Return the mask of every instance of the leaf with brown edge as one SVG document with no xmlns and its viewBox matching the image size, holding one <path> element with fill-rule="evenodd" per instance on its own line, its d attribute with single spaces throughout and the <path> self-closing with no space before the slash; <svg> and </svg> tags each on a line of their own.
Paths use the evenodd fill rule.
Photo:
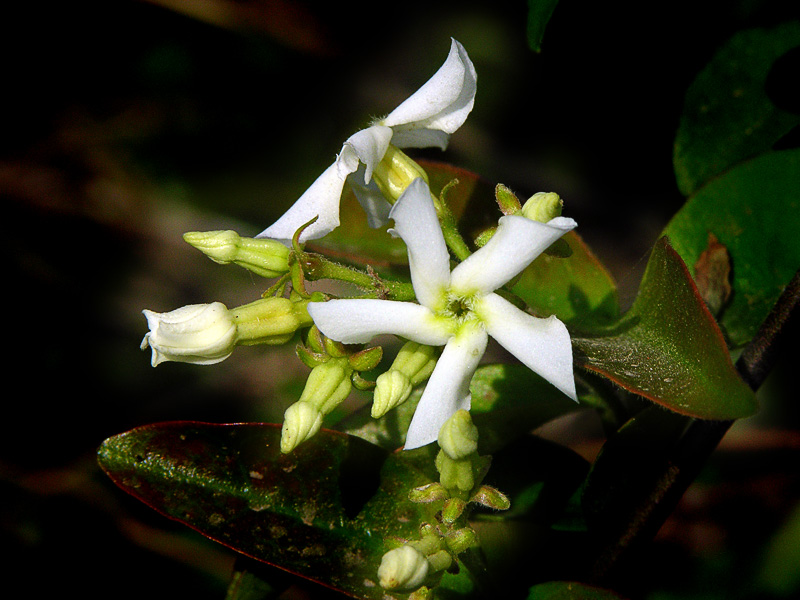
<svg viewBox="0 0 800 600">
<path fill-rule="evenodd" d="M 107 439 L 98 451 L 99 464 L 118 486 L 157 511 L 246 556 L 273 565 L 356 598 L 373 599 L 394 598 L 377 584 L 377 569 L 391 538 L 409 539 L 417 536 L 420 521 L 431 521 L 438 507 L 408 502 L 407 491 L 436 479 L 432 448 L 390 454 L 373 445 L 345 434 L 324 430 L 289 454 L 280 453 L 281 426 L 269 424 L 240 424 L 226 425 L 191 422 L 173 422 L 143 426 Z M 460 575 L 448 578 L 449 585 L 469 586 L 469 572 L 463 568 Z"/>
<path fill-rule="evenodd" d="M 637 298 L 629 311 L 614 325 L 603 329 L 591 337 L 572 337 L 576 365 L 606 377 L 622 387 L 678 413 L 699 418 L 725 420 L 747 417 L 755 413 L 757 405 L 754 393 L 740 378 L 733 365 L 721 332 L 700 296 L 684 263 L 664 237 L 655 245 L 646 269 Z"/>
</svg>

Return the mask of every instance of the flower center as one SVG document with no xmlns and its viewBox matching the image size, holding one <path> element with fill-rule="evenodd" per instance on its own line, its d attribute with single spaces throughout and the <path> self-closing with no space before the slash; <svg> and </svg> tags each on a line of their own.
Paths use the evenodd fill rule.
<svg viewBox="0 0 800 600">
<path fill-rule="evenodd" d="M 446 305 L 440 314 L 456 322 L 459 326 L 466 322 L 478 319 L 473 307 L 474 301 L 473 297 L 466 297 L 449 294 Z"/>
</svg>

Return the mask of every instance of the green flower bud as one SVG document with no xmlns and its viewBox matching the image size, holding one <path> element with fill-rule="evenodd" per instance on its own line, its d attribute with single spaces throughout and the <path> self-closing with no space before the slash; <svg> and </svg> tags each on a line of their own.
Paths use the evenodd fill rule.
<svg viewBox="0 0 800 600">
<path fill-rule="evenodd" d="M 207 365 L 220 362 L 231 354 L 235 345 L 237 332 L 233 317 L 224 304 L 217 302 L 209 304 L 188 305 L 166 313 L 158 313 L 148 310 L 143 311 L 148 323 L 150 330 L 144 337 L 140 346 L 143 351 L 149 346 L 152 350 L 151 363 L 153 367 L 165 361 L 182 362 Z"/>
<path fill-rule="evenodd" d="M 438 352 L 438 348 L 409 341 L 403 345 L 391 365 L 390 369 L 402 372 L 409 380 L 412 386 L 415 386 L 429 378 L 435 368 Z"/>
<path fill-rule="evenodd" d="M 432 482 L 432 483 L 412 489 L 409 493 L 408 497 L 411 502 L 418 503 L 429 503 L 441 500 L 445 500 L 449 498 L 449 494 L 445 488 L 438 482 Z"/>
<path fill-rule="evenodd" d="M 415 179 L 422 178 L 428 184 L 427 173 L 414 161 L 398 148 L 390 144 L 382 160 L 375 168 L 372 175 L 372 179 L 390 203 L 394 203 Z"/>
<path fill-rule="evenodd" d="M 420 587 L 428 574 L 429 564 L 425 556 L 413 547 L 406 545 L 391 550 L 383 555 L 378 571 L 378 577 L 381 587 L 390 590 L 412 590 Z"/>
<path fill-rule="evenodd" d="M 562 215 L 563 202 L 558 194 L 550 192 L 539 192 L 530 197 L 523 206 L 519 214 L 531 220 L 546 223 L 552 219 Z"/>
<path fill-rule="evenodd" d="M 334 358 L 313 368 L 308 378 L 299 402 L 311 404 L 324 415 L 329 413 L 346 399 L 352 388 L 352 382 L 350 377 L 352 370 L 346 358 Z"/>
<path fill-rule="evenodd" d="M 298 445 L 314 436 L 320 429 L 322 422 L 323 414 L 314 406 L 306 402 L 298 401 L 290 406 L 284 413 L 284 422 L 282 427 L 281 442 L 281 452 L 288 453 L 295 449 Z"/>
<path fill-rule="evenodd" d="M 453 559 L 450 553 L 446 550 L 440 550 L 426 557 L 430 566 L 429 571 L 434 573 L 448 569 L 452 565 Z"/>
<path fill-rule="evenodd" d="M 348 359 L 350 366 L 356 371 L 367 371 L 375 368 L 380 362 L 383 355 L 383 351 L 382 347 L 378 346 L 376 347 L 368 348 L 355 353 L 349 356 Z"/>
<path fill-rule="evenodd" d="M 298 329 L 313 323 L 307 311 L 308 300 L 294 301 L 287 298 L 268 297 L 230 310 L 237 327 L 237 343 L 244 345 L 264 344 L 275 345 L 282 344 L 290 340 Z"/>
<path fill-rule="evenodd" d="M 193 232 L 184 233 L 184 240 L 205 254 L 214 261 L 220 264 L 227 264 L 234 263 L 261 276 L 269 278 L 278 277 L 288 272 L 289 268 L 288 261 L 290 250 L 284 245 L 274 240 L 266 239 L 242 238 L 235 231 L 225 231 Z"/>
<path fill-rule="evenodd" d="M 445 539 L 448 549 L 452 552 L 457 555 L 465 551 L 472 546 L 476 544 L 478 540 L 476 532 L 468 526 L 460 529 L 448 532 L 445 537 Z"/>
<path fill-rule="evenodd" d="M 471 501 L 496 510 L 508 510 L 511 505 L 509 498 L 504 494 L 498 490 L 490 486 L 482 485 L 475 493 L 470 500 Z"/>
<path fill-rule="evenodd" d="M 458 490 L 462 492 L 468 492 L 474 487 L 475 483 L 472 461 L 468 458 L 457 460 L 453 459 L 442 450 L 437 455 L 435 462 L 435 466 L 439 472 L 441 485 L 449 490 Z"/>
<path fill-rule="evenodd" d="M 412 390 L 412 386 L 407 376 L 399 371 L 394 370 L 390 370 L 378 376 L 374 392 L 371 413 L 372 418 L 379 418 L 406 400 L 409 396 Z"/>
<path fill-rule="evenodd" d="M 445 423 L 440 430 L 438 438 L 438 444 L 449 457 L 455 460 L 462 459 L 477 451 L 478 431 L 472 422 L 469 412 L 462 409 L 453 414 Z"/>
<path fill-rule="evenodd" d="M 449 498 L 445 503 L 442 512 L 442 519 L 444 523 L 451 525 L 462 515 L 466 507 L 466 502 L 459 498 Z"/>
<path fill-rule="evenodd" d="M 522 207 L 520 202 L 516 195 L 509 188 L 502 184 L 497 184 L 495 190 L 495 197 L 501 211 L 504 215 L 509 215 L 516 214 L 520 211 Z"/>
</svg>

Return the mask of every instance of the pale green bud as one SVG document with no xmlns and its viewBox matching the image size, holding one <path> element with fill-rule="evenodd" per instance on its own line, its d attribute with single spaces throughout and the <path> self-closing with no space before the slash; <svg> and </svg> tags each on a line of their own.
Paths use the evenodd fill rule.
<svg viewBox="0 0 800 600">
<path fill-rule="evenodd" d="M 241 238 L 235 231 L 228 230 L 224 231 L 192 232 L 184 233 L 184 240 L 205 254 L 214 261 L 220 264 L 228 264 L 233 263 L 264 277 L 270 278 L 279 277 L 289 271 L 288 259 L 290 252 L 289 248 L 277 241 L 269 239 Z"/>
<path fill-rule="evenodd" d="M 291 405 L 285 412 L 281 438 L 281 452 L 288 453 L 295 449 L 298 445 L 314 436 L 319 430 L 322 424 L 323 414 L 314 406 L 305 402 L 299 401 Z"/>
<path fill-rule="evenodd" d="M 453 524 L 463 513 L 467 505 L 466 501 L 460 498 L 448 498 L 445 502 L 442 511 L 442 521 L 447 524 Z"/>
<path fill-rule="evenodd" d="M 478 540 L 476 532 L 468 526 L 460 529 L 448 532 L 445 537 L 446 543 L 450 551 L 457 555 L 465 551 L 472 546 L 476 544 Z"/>
<path fill-rule="evenodd" d="M 379 418 L 406 400 L 409 396 L 412 390 L 412 386 L 407 376 L 399 371 L 394 370 L 390 370 L 378 376 L 374 392 L 371 412 L 372 418 Z"/>
<path fill-rule="evenodd" d="M 530 197 L 523 206 L 519 214 L 531 220 L 546 223 L 552 219 L 562 215 L 563 202 L 558 194 L 550 192 L 539 192 Z"/>
<path fill-rule="evenodd" d="M 425 556 L 413 547 L 406 545 L 391 550 L 383 555 L 378 571 L 379 584 L 385 589 L 412 590 L 421 586 L 428 574 L 429 564 Z"/>
<path fill-rule="evenodd" d="M 474 487 L 475 483 L 472 461 L 468 458 L 456 460 L 451 458 L 442 450 L 437 455 L 435 461 L 435 465 L 439 473 L 441 485 L 449 490 L 459 490 L 462 492 L 468 492 Z"/>
<path fill-rule="evenodd" d="M 446 550 L 440 550 L 426 557 L 430 565 L 430 571 L 433 572 L 443 571 L 447 569 L 452 565 L 453 559 L 450 553 Z"/>
<path fill-rule="evenodd" d="M 352 370 L 346 358 L 331 358 L 330 360 L 313 368 L 308 378 L 299 402 L 311 404 L 324 415 L 329 413 L 348 397 L 352 388 L 351 374 Z"/>
<path fill-rule="evenodd" d="M 401 371 L 408 378 L 412 386 L 417 385 L 430 377 L 436 365 L 438 348 L 421 344 L 410 341 L 404 344 L 396 356 L 389 370 Z"/>
<path fill-rule="evenodd" d="M 275 345 L 284 343 L 290 340 L 298 329 L 313 323 L 307 311 L 308 300 L 294 301 L 287 298 L 275 297 L 268 297 L 230 310 L 237 327 L 237 343 L 244 345 L 265 344 Z"/>
<path fill-rule="evenodd" d="M 451 458 L 455 460 L 462 459 L 477 451 L 478 434 L 478 430 L 472 422 L 469 412 L 463 409 L 455 412 L 445 423 L 440 430 L 438 437 L 438 443 L 442 450 Z"/>
<path fill-rule="evenodd" d="M 158 313 L 148 310 L 143 311 L 148 323 L 150 330 L 144 337 L 140 346 L 143 351 L 149 346 L 152 350 L 151 363 L 154 367 L 163 362 L 170 361 L 208 365 L 220 362 L 231 354 L 236 343 L 237 329 L 230 312 L 220 301 L 209 304 L 188 305 L 166 313 Z"/>
<path fill-rule="evenodd" d="M 383 158 L 373 171 L 372 179 L 390 203 L 394 203 L 415 179 L 422 178 L 428 184 L 428 178 L 425 170 L 398 148 L 390 144 Z"/>
</svg>

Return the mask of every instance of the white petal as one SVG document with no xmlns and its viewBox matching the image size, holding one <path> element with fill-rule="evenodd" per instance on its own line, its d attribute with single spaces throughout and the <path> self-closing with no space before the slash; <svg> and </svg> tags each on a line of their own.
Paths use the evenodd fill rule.
<svg viewBox="0 0 800 600">
<path fill-rule="evenodd" d="M 536 222 L 520 216 L 505 216 L 500 218 L 497 230 L 487 244 L 465 260 L 454 269 L 451 278 L 451 289 L 460 294 L 468 295 L 478 292 L 486 293 L 501 287 L 524 269 L 555 241 L 564 234 L 577 226 L 574 220 L 562 217 L 554 219 L 547 223 Z"/>
<path fill-rule="evenodd" d="M 470 408 L 470 381 L 485 351 L 488 339 L 486 332 L 478 326 L 472 326 L 462 331 L 447 343 L 426 386 L 409 427 L 406 438 L 405 449 L 413 449 L 435 441 L 442 426 L 457 410 Z"/>
<path fill-rule="evenodd" d="M 393 334 L 422 344 L 438 346 L 445 344 L 451 335 L 446 321 L 439 319 L 425 307 L 416 303 L 369 299 L 343 299 L 324 302 L 313 302 L 308 305 L 308 312 L 321 332 L 328 337 L 346 344 L 367 342 L 377 335 L 384 334 Z"/>
<path fill-rule="evenodd" d="M 354 193 L 358 201 L 366 213 L 369 226 L 373 228 L 377 228 L 382 226 L 388 222 L 391 205 L 373 180 L 364 186 L 363 182 L 365 178 L 363 172 L 365 169 L 364 165 L 360 165 L 357 171 L 348 178 L 348 182 Z"/>
<path fill-rule="evenodd" d="M 490 294 L 478 300 L 475 307 L 475 311 L 483 321 L 489 334 L 524 364 L 556 387 L 572 399 L 577 401 L 573 368 L 573 358 L 570 337 L 565 325 L 554 316 L 545 319 L 534 317 L 522 311 L 496 294 Z"/>
<path fill-rule="evenodd" d="M 352 172 L 358 167 L 358 160 L 365 165 L 364 175 L 363 184 L 369 183 L 374 169 L 381 162 L 392 139 L 393 131 L 384 125 L 374 125 L 352 135 L 346 141 L 340 154 L 341 159 Z"/>
<path fill-rule="evenodd" d="M 473 65 L 466 51 L 458 41 L 452 39 L 450 53 L 443 65 L 422 87 L 387 116 L 381 123 L 393 128 L 397 134 L 404 132 L 393 142 L 400 147 L 423 147 L 435 145 L 445 149 L 447 141 L 447 136 L 431 136 L 426 133 L 414 134 L 415 130 L 433 130 L 451 134 L 463 124 L 473 107 L 476 90 L 477 76 Z"/>
<path fill-rule="evenodd" d="M 272 225 L 256 236 L 258 238 L 269 238 L 289 242 L 300 227 L 318 215 L 318 220 L 305 229 L 300 237 L 301 242 L 311 239 L 319 239 L 339 226 L 339 206 L 346 175 L 341 161 L 337 160 L 334 164 L 327 168 L 293 205 L 289 210 Z"/>
<path fill-rule="evenodd" d="M 445 300 L 445 292 L 450 280 L 450 272 L 449 255 L 434 206 L 430 191 L 423 179 L 419 178 L 411 183 L 392 208 L 389 217 L 395 221 L 395 227 L 389 232 L 401 237 L 407 246 L 412 283 L 419 303 L 435 311 L 440 310 Z"/>
</svg>

